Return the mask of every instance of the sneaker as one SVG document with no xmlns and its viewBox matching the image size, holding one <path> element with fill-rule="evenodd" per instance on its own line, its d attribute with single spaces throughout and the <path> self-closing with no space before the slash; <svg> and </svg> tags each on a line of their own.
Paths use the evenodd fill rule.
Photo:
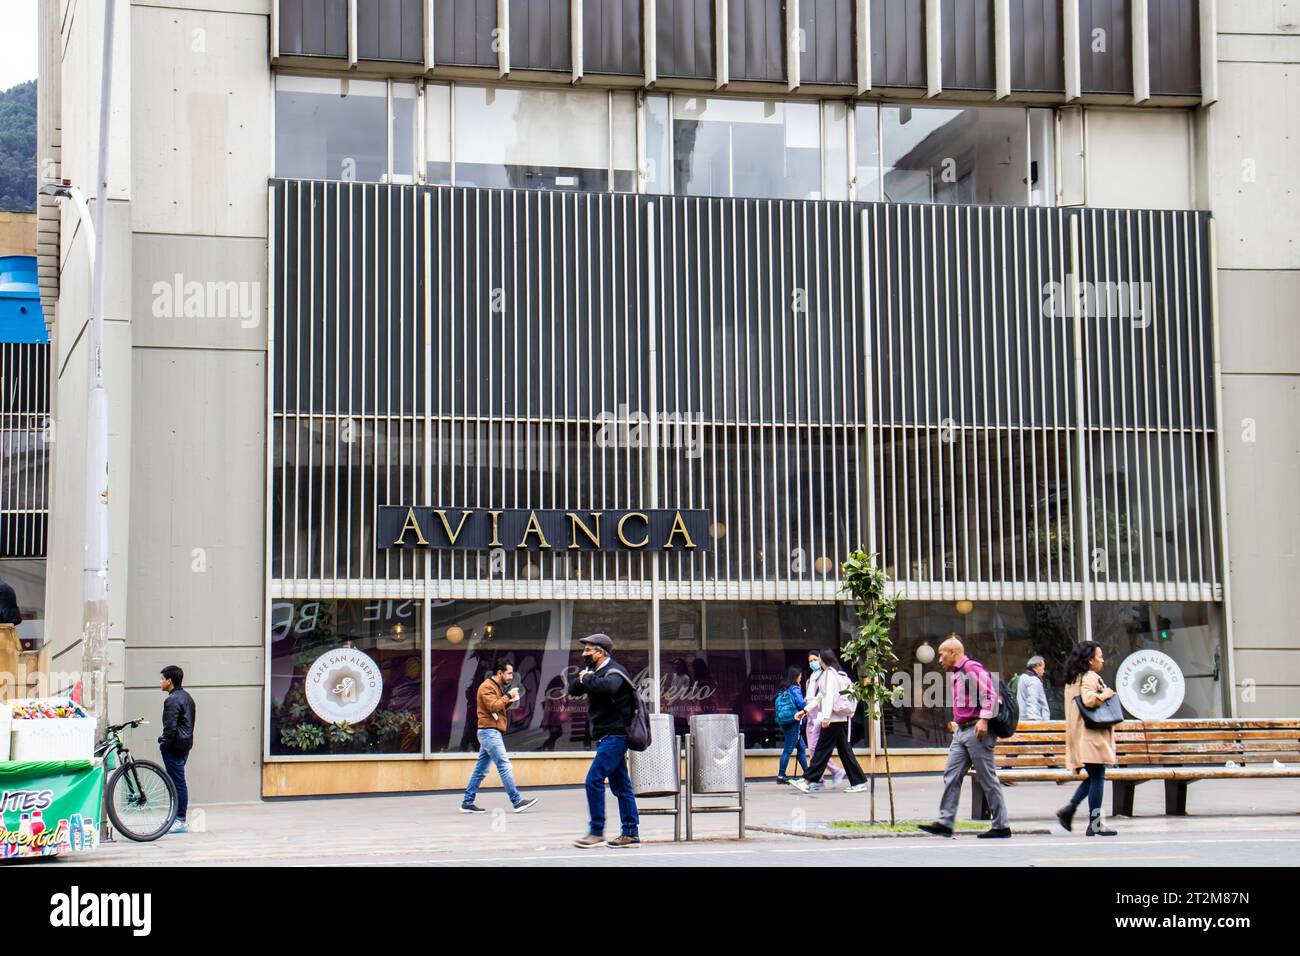
<svg viewBox="0 0 1300 956">
<path fill-rule="evenodd" d="M 580 848 L 594 848 L 608 845 L 603 835 L 593 834 L 589 834 L 579 839 L 574 841 L 574 846 Z"/>
<path fill-rule="evenodd" d="M 856 785 L 852 785 L 847 788 L 846 792 L 851 793 L 856 793 L 866 791 L 870 789 L 870 782 L 865 781 Z"/>
<path fill-rule="evenodd" d="M 513 805 L 513 813 L 519 813 L 524 812 L 537 804 L 538 800 L 537 798 L 525 798 Z"/>
<path fill-rule="evenodd" d="M 190 831 L 186 822 L 178 819 L 172 825 L 167 832 L 170 834 L 180 834 L 189 833 Z"/>
<path fill-rule="evenodd" d="M 624 834 L 615 839 L 608 842 L 607 845 L 610 848 L 639 848 L 641 844 L 638 836 Z"/>
<path fill-rule="evenodd" d="M 827 789 L 826 785 L 823 782 L 819 781 L 807 785 L 807 792 L 818 792 Z"/>
<path fill-rule="evenodd" d="M 460 813 L 479 814 L 488 812 L 483 808 L 479 807 L 474 804 L 470 803 L 460 805 Z"/>
<path fill-rule="evenodd" d="M 1009 838 L 1013 835 L 1010 827 L 1003 827 L 1001 828 L 991 828 L 978 834 L 977 838 L 984 839 Z"/>
<path fill-rule="evenodd" d="M 797 778 L 789 780 L 789 785 L 802 792 L 806 793 L 810 792 L 812 785 L 802 778 Z"/>
<path fill-rule="evenodd" d="M 917 828 L 922 831 L 937 836 L 949 838 L 953 836 L 953 828 L 938 823 L 922 824 Z"/>
</svg>

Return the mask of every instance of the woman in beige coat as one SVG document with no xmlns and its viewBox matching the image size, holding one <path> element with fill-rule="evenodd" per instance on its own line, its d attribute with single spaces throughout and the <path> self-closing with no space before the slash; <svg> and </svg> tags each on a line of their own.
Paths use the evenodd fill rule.
<svg viewBox="0 0 1300 956">
<path fill-rule="evenodd" d="M 1080 784 L 1068 804 L 1057 812 L 1058 820 L 1067 831 L 1071 830 L 1074 813 L 1086 795 L 1088 800 L 1090 816 L 1087 835 L 1113 836 L 1117 832 L 1107 828 L 1101 818 L 1106 765 L 1117 764 L 1113 728 L 1095 729 L 1087 727 L 1076 700 L 1081 700 L 1084 706 L 1092 708 L 1115 696 L 1116 691 L 1106 686 L 1100 675 L 1105 662 L 1102 647 L 1094 642 L 1081 642 L 1072 649 L 1065 666 L 1066 765 L 1069 770 L 1085 769 L 1089 778 Z"/>
</svg>

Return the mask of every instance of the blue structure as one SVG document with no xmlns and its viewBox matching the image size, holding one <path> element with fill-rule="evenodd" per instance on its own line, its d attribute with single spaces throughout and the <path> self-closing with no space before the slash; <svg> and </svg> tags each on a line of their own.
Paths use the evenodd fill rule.
<svg viewBox="0 0 1300 956">
<path fill-rule="evenodd" d="M 48 336 L 41 307 L 36 258 L 28 256 L 2 256 L 0 260 L 0 342 L 48 344 Z"/>
</svg>

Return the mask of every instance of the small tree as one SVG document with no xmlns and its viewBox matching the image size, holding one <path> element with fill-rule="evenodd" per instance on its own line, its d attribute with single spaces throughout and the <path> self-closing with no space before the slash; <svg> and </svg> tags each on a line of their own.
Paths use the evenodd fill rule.
<svg viewBox="0 0 1300 956">
<path fill-rule="evenodd" d="M 866 706 L 870 718 L 874 721 L 882 720 L 884 705 L 895 703 L 897 690 L 889 682 L 892 666 L 898 659 L 894 651 L 890 631 L 897 614 L 897 597 L 887 594 L 888 576 L 876 564 L 876 556 L 855 549 L 841 567 L 844 578 L 841 590 L 849 593 L 858 604 L 859 628 L 857 634 L 843 647 L 843 658 L 855 666 L 859 679 L 851 690 L 852 695 Z M 889 796 L 891 827 L 895 825 L 895 805 L 886 734 L 881 734 Z M 871 776 L 871 822 L 875 824 L 874 760 Z"/>
</svg>

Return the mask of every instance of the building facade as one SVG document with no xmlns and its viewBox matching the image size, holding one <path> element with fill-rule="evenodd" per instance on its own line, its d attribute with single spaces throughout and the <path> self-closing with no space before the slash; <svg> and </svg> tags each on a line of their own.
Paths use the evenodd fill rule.
<svg viewBox="0 0 1300 956">
<path fill-rule="evenodd" d="M 951 632 L 1008 678 L 1035 652 L 1056 672 L 1076 639 L 1098 639 L 1115 662 L 1142 648 L 1168 653 L 1185 678 L 1179 717 L 1292 713 L 1300 699 L 1289 590 L 1265 586 L 1294 566 L 1297 359 L 1285 292 L 1295 273 L 1295 31 L 1282 10 L 1186 0 L 511 0 L 232 0 L 120 4 L 109 181 L 110 571 L 114 715 L 154 710 L 158 668 L 180 662 L 205 714 L 193 774 L 210 799 L 458 787 L 474 745 L 472 692 L 495 656 L 511 656 L 525 692 L 506 737 L 526 783 L 576 781 L 588 748 L 584 708 L 561 693 L 585 634 L 608 632 L 653 705 L 685 726 L 694 713 L 738 713 L 756 772 L 771 772 L 774 686 L 814 648 L 839 648 L 855 624 L 838 586 L 838 563 L 855 547 L 876 553 L 902 597 L 896 640 L 904 705 L 854 735 L 866 750 L 883 737 L 908 768 L 929 768 L 945 739 L 933 650 Z M 80 604 L 81 502 L 87 272 L 75 218 L 63 213 L 57 242 L 55 453 L 47 627 L 64 662 L 77 660 Z M 92 181 L 101 14 L 86 5 L 54 0 L 44 6 L 42 70 L 57 74 L 58 102 L 42 99 L 42 149 L 60 147 L 61 176 Z M 456 548 L 458 531 L 496 511 L 526 533 Z M 419 512 L 412 545 L 398 548 L 390 522 Z M 666 535 L 656 513 L 690 515 L 694 534 Z"/>
</svg>

